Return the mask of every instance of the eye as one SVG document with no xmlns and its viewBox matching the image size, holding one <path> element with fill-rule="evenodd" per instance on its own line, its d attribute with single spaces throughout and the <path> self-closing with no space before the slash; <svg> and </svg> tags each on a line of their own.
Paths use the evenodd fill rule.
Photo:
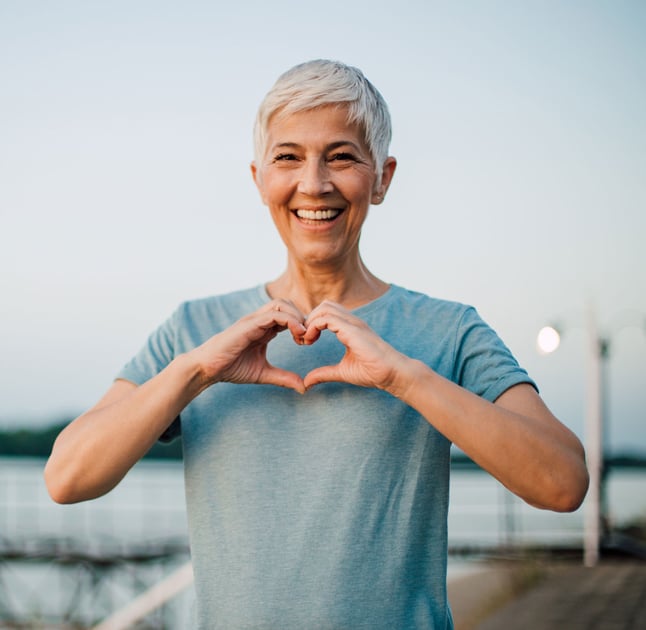
<svg viewBox="0 0 646 630">
<path fill-rule="evenodd" d="M 285 161 L 292 161 L 297 159 L 296 155 L 292 153 L 278 153 L 273 159 L 274 162 Z"/>
<path fill-rule="evenodd" d="M 346 161 L 356 161 L 355 157 L 352 153 L 346 152 L 339 152 L 331 155 L 329 159 L 331 161 L 341 162 Z"/>
</svg>

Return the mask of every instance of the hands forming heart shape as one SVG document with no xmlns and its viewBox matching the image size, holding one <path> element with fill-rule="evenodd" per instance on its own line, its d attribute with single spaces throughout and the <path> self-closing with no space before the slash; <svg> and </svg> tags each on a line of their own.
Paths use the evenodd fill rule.
<svg viewBox="0 0 646 630">
<path fill-rule="evenodd" d="M 194 351 L 198 356 L 209 385 L 219 382 L 270 384 L 293 389 L 302 394 L 316 384 L 333 381 L 344 382 L 360 386 L 390 389 L 406 357 L 398 352 L 382 339 L 362 320 L 340 305 L 330 302 L 323 302 L 306 317 L 290 302 L 283 300 L 274 300 L 257 311 L 242 318 L 223 332 L 216 335 Z M 318 367 L 307 374 L 304 378 L 293 372 L 272 365 L 267 361 L 266 352 L 269 342 L 284 330 L 289 330 L 295 343 L 299 345 L 312 345 L 319 339 L 321 332 L 326 329 L 332 331 L 347 350 L 338 364 Z"/>
</svg>

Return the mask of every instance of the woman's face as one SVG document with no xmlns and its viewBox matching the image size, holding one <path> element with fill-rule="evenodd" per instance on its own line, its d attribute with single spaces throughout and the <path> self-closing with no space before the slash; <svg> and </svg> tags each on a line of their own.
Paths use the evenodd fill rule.
<svg viewBox="0 0 646 630">
<path fill-rule="evenodd" d="M 260 164 L 252 164 L 252 172 L 263 201 L 269 208 L 276 226 L 293 260 L 308 265 L 319 266 L 342 265 L 349 255 L 358 254 L 358 245 L 361 229 L 371 203 L 380 203 L 394 173 L 395 159 L 389 157 L 385 164 L 382 177 L 377 181 L 374 163 L 359 127 L 347 122 L 346 107 L 326 106 L 271 120 L 268 129 L 266 151 Z"/>
</svg>

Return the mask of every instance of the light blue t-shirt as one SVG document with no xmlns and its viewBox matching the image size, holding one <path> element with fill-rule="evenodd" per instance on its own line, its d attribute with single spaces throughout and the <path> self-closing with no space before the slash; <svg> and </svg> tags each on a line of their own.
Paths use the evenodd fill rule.
<svg viewBox="0 0 646 630">
<path fill-rule="evenodd" d="M 188 518 L 200 628 L 308 630 L 448 629 L 453 627 L 446 593 L 447 527 L 450 442 L 413 409 L 385 392 L 340 383 L 320 384 L 304 395 L 274 386 L 218 383 L 199 395 L 181 414 Z M 472 307 L 435 299 L 393 285 L 383 296 L 353 311 L 384 339 L 406 355 L 419 359 L 442 375 L 492 402 L 509 387 L 522 382 L 533 383 L 493 330 L 483 322 Z M 262 287 L 185 303 L 149 339 L 147 344 L 118 376 L 141 385 L 165 367 L 176 355 L 190 350 L 271 299 Z M 304 375 L 315 367 L 338 362 L 345 350 L 333 333 L 326 331 L 313 346 L 297 346 L 288 332 L 279 334 L 267 348 L 270 363 Z"/>
</svg>

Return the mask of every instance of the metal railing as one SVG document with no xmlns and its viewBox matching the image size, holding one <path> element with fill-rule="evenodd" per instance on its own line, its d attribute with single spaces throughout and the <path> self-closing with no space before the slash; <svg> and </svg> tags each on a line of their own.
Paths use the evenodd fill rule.
<svg viewBox="0 0 646 630">
<path fill-rule="evenodd" d="M 77 563 L 88 571 L 87 588 L 85 599 L 93 601 L 92 606 L 85 602 L 80 577 L 76 577 L 77 600 L 70 604 L 75 610 L 59 611 L 59 615 L 102 630 L 127 628 L 185 593 L 192 582 L 192 571 L 188 556 L 188 546 L 181 465 L 168 472 L 166 466 L 145 466 L 108 495 L 97 500 L 71 506 L 57 506 L 47 496 L 39 469 L 3 467 L 0 459 L 0 584 L 8 562 L 52 563 L 63 570 Z M 582 514 L 559 515 L 530 508 L 484 473 L 453 473 L 449 517 L 449 549 L 455 553 L 503 550 L 527 546 L 582 547 Z M 119 584 L 120 592 L 103 596 L 103 610 L 96 606 L 98 584 L 109 579 Z"/>
</svg>

